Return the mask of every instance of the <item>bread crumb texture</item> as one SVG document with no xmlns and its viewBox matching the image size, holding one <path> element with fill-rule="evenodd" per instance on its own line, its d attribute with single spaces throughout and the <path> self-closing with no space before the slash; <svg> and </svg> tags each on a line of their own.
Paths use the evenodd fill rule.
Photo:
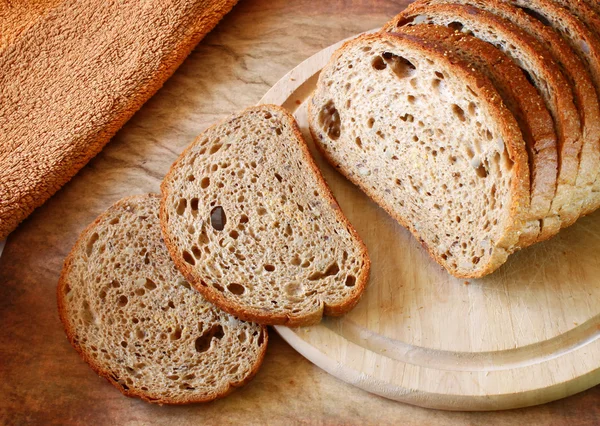
<svg viewBox="0 0 600 426">
<path fill-rule="evenodd" d="M 208 303 L 180 274 L 171 260 L 162 240 L 158 216 L 159 196 L 149 195 L 124 199 L 114 205 L 83 232 L 66 261 L 58 288 L 59 312 L 71 343 L 96 372 L 107 379 L 126 395 L 140 397 L 149 402 L 173 404 L 207 401 L 226 395 L 234 388 L 243 385 L 255 374 L 262 361 L 267 345 L 267 330 L 263 326 L 239 320 Z"/>
</svg>

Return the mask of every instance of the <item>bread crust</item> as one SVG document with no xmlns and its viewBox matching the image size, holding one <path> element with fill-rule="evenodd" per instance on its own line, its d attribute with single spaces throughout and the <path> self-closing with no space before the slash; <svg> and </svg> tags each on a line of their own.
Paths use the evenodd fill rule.
<svg viewBox="0 0 600 426">
<path fill-rule="evenodd" d="M 111 211 L 125 204 L 151 198 L 159 199 L 159 194 L 145 194 L 147 195 L 126 197 L 120 200 L 99 216 L 83 230 L 66 259 L 57 286 L 57 296 L 58 314 L 66 333 L 67 339 L 83 360 L 100 376 L 104 378 L 126 396 L 139 398 L 145 401 L 156 404 L 181 405 L 193 403 L 208 402 L 225 397 L 236 389 L 243 386 L 251 380 L 259 370 L 264 358 L 268 344 L 268 331 L 266 326 L 261 326 L 261 332 L 263 333 L 264 343 L 260 348 L 259 355 L 251 372 L 241 381 L 229 384 L 226 390 L 214 396 L 181 398 L 176 399 L 154 395 L 148 392 L 125 389 L 111 376 L 110 372 L 97 362 L 94 358 L 87 354 L 75 338 L 76 334 L 69 320 L 64 299 L 65 289 L 69 282 L 68 277 L 71 271 L 74 260 L 79 248 L 83 246 L 100 223 L 104 221 Z"/>
<path fill-rule="evenodd" d="M 198 43 L 221 19 L 236 4 L 237 0 L 212 0 L 211 2 L 199 1 L 190 6 L 193 11 L 187 16 L 195 16 L 181 37 L 165 36 L 160 50 L 153 46 L 152 51 L 156 51 L 156 57 L 148 63 L 140 63 L 133 75 L 127 75 L 120 87 L 122 93 L 112 91 L 109 96 L 114 108 L 107 112 L 104 105 L 106 100 L 93 88 L 84 93 L 77 92 L 60 101 L 72 105 L 68 116 L 61 116 L 45 104 L 44 110 L 34 109 L 38 114 L 26 119 L 34 121 L 38 115 L 43 133 L 38 134 L 31 130 L 30 134 L 17 127 L 3 129 L 0 135 L 0 193 L 0 240 L 4 239 L 36 208 L 40 206 L 65 184 L 92 158 L 100 152 L 113 136 L 169 78 Z M 61 40 L 50 37 L 54 21 L 70 25 L 81 21 L 81 9 L 92 8 L 91 4 L 81 3 L 73 9 L 66 1 L 53 9 L 54 19 L 44 23 L 43 19 L 34 25 L 35 31 L 26 31 L 11 41 L 13 50 L 22 52 L 18 58 L 27 54 L 29 45 L 45 40 L 46 44 L 55 43 L 46 48 L 60 64 L 60 56 L 83 50 L 78 32 L 72 31 L 76 38 Z M 109 22 L 118 14 L 118 9 L 100 6 L 93 16 L 96 22 L 104 21 Z M 96 109 L 81 111 L 78 99 L 91 97 L 98 100 Z M 54 93 L 60 85 L 60 81 L 48 80 L 50 74 L 45 74 L 45 78 L 39 77 L 37 83 L 44 80 L 44 85 L 53 84 L 47 92 Z M 10 116 L 16 112 L 5 109 L 7 126 L 23 121 Z M 57 114 L 55 118 L 60 120 L 56 126 L 47 128 L 45 118 Z M 107 43 L 108 36 L 93 39 L 99 44 L 94 48 L 108 50 L 101 43 Z M 114 64 L 115 69 L 129 73 L 131 64 Z M 0 50 L 0 58 L 4 55 L 15 55 L 8 48 Z M 93 55 L 93 46 L 87 46 L 82 54 Z M 132 45 L 130 49 L 144 49 L 143 45 Z M 10 64 L 16 61 L 13 57 L 4 63 Z M 146 45 L 157 40 L 145 40 Z M 157 25 L 154 21 L 144 25 Z M 126 7 L 136 7 L 135 2 Z M 14 72 L 23 67 L 13 67 Z M 79 25 L 89 26 L 85 21 Z M 19 33 L 21 29 L 15 28 L 15 33 Z M 21 81 L 19 76 L 12 81 Z M 131 80 L 139 83 L 132 86 Z M 32 73 L 26 68 L 27 76 Z M 82 118 L 74 121 L 73 116 Z M 64 78 L 57 74 L 56 79 Z M 18 27 L 23 23 L 15 22 Z M 128 56 L 121 52 L 123 58 Z"/>
<path fill-rule="evenodd" d="M 407 228 L 436 261 L 454 276 L 461 278 L 477 278 L 490 274 L 504 263 L 509 255 L 517 249 L 517 244 L 524 225 L 524 217 L 529 206 L 530 196 L 528 158 L 520 130 L 513 116 L 503 103 L 492 83 L 482 74 L 474 70 L 454 56 L 450 52 L 419 37 L 404 33 L 380 33 L 364 35 L 347 42 L 335 52 L 325 68 L 333 66 L 342 55 L 347 47 L 364 41 L 379 40 L 387 40 L 393 43 L 400 42 L 422 52 L 454 69 L 461 77 L 477 94 L 479 98 L 485 99 L 502 124 L 505 143 L 510 157 L 513 162 L 513 178 L 511 182 L 512 197 L 504 233 L 499 238 L 492 256 L 487 264 L 470 273 L 463 273 L 453 268 L 439 255 L 429 247 L 412 224 L 407 221 L 385 202 L 383 195 L 361 184 L 347 169 L 336 162 L 321 146 L 319 132 L 312 124 L 315 113 L 312 109 L 314 96 L 309 100 L 309 115 L 311 123 L 310 130 L 316 145 L 326 160 L 349 180 L 360 187 L 364 192 L 405 228 Z M 318 86 L 322 84 L 323 72 L 320 77 Z"/>
<path fill-rule="evenodd" d="M 453 4 L 437 4 L 430 6 L 419 3 L 415 3 L 398 15 L 384 26 L 383 31 L 393 31 L 404 22 L 421 15 L 441 17 L 449 19 L 454 18 L 462 23 L 473 24 L 483 29 L 493 28 L 496 33 L 500 35 L 505 42 L 513 44 L 535 64 L 536 70 L 543 78 L 545 84 L 550 86 L 548 108 L 553 115 L 559 144 L 559 172 L 557 182 L 557 190 L 549 216 L 560 215 L 561 226 L 569 226 L 580 216 L 582 201 L 575 199 L 577 192 L 572 190 L 575 187 L 579 169 L 579 157 L 583 144 L 580 119 L 569 82 L 545 47 L 534 38 L 508 20 L 484 10 L 469 6 Z"/>
<path fill-rule="evenodd" d="M 364 265 L 360 276 L 356 277 L 356 290 L 353 297 L 338 305 L 328 305 L 321 301 L 319 309 L 303 316 L 297 316 L 289 314 L 276 314 L 246 306 L 242 306 L 226 298 L 222 294 L 206 284 L 203 277 L 183 259 L 171 237 L 168 225 L 167 198 L 173 189 L 169 185 L 170 178 L 178 166 L 179 162 L 193 147 L 195 143 L 201 139 L 206 132 L 213 128 L 227 123 L 232 117 L 226 119 L 210 127 L 183 151 L 179 158 L 171 167 L 161 185 L 162 197 L 160 211 L 160 221 L 165 243 L 178 269 L 195 288 L 202 293 L 204 297 L 224 311 L 236 316 L 242 320 L 271 325 L 284 325 L 290 327 L 297 327 L 311 325 L 319 323 L 323 315 L 332 316 L 340 316 L 351 310 L 358 302 L 363 293 L 369 278 L 370 268 L 370 261 L 366 246 L 354 228 L 342 212 L 337 202 L 310 153 L 299 128 L 293 116 L 286 110 L 280 106 L 267 104 L 247 108 L 236 116 L 242 115 L 251 111 L 277 111 L 285 116 L 291 125 L 296 139 L 303 155 L 304 164 L 308 165 L 316 177 L 319 186 L 336 216 L 345 226 L 352 236 L 359 249 Z"/>
</svg>

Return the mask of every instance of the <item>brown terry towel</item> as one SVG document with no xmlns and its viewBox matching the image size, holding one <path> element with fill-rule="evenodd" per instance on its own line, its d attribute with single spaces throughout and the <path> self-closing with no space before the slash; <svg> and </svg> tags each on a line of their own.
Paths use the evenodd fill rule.
<svg viewBox="0 0 600 426">
<path fill-rule="evenodd" d="M 116 132 L 162 85 L 197 44 L 235 4 L 236 0 L 0 0 L 0 241 L 26 217 L 76 174 L 79 169 L 95 156 Z"/>
</svg>

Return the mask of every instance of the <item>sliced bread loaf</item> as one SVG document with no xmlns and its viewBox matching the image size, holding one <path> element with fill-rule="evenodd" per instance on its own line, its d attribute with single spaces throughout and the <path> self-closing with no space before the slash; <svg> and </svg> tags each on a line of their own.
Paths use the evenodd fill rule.
<svg viewBox="0 0 600 426">
<path fill-rule="evenodd" d="M 518 124 L 487 77 L 448 51 L 414 35 L 382 33 L 362 36 L 347 43 L 335 53 L 320 75 L 317 87 L 309 103 L 309 122 L 313 138 L 328 160 L 404 226 L 408 228 L 438 262 L 456 277 L 480 277 L 497 269 L 516 248 L 529 202 L 529 178 L 527 152 Z"/>
<path fill-rule="evenodd" d="M 241 318 L 267 324 L 306 325 L 318 322 L 323 315 L 340 315 L 352 308 L 359 300 L 368 278 L 370 263 L 364 244 L 344 216 L 311 157 L 294 118 L 282 108 L 270 104 L 251 108 L 210 128 L 185 150 L 169 171 L 162 184 L 161 222 L 166 244 L 177 266 L 204 296 L 224 310 Z"/>
<path fill-rule="evenodd" d="M 586 65 L 595 86 L 595 91 L 583 86 L 579 87 L 580 91 L 590 96 L 597 96 L 600 92 L 600 40 L 598 36 L 600 29 L 596 13 L 580 0 L 508 0 L 513 4 L 519 7 L 523 10 L 560 34 L 573 50 Z M 597 163 L 586 168 L 582 167 L 582 171 L 587 174 L 593 172 L 593 183 L 591 194 L 585 202 L 581 214 L 587 214 L 600 207 L 600 168 Z M 592 137 L 596 138 L 594 145 L 598 151 L 600 142 L 597 133 Z M 598 121 L 591 117 L 589 123 L 598 125 Z M 582 155 L 582 159 L 586 158 Z"/>
<path fill-rule="evenodd" d="M 553 117 L 559 144 L 559 170 L 557 184 L 557 189 L 549 215 L 548 223 L 555 223 L 554 217 L 560 218 L 561 226 L 567 226 L 573 223 L 579 216 L 585 192 L 576 190 L 576 186 L 582 142 L 581 124 L 578 111 L 575 105 L 572 91 L 568 81 L 551 55 L 543 45 L 511 22 L 489 12 L 469 6 L 449 4 L 426 6 L 414 4 L 383 27 L 385 31 L 396 31 L 399 27 L 423 24 L 432 24 L 446 26 L 471 34 L 499 48 L 516 62 L 525 72 L 540 93 Z M 557 232 L 556 225 L 550 235 Z"/>
<path fill-rule="evenodd" d="M 449 4 L 461 4 L 473 6 L 485 10 L 510 21 L 519 27 L 546 47 L 569 81 L 572 89 L 582 128 L 582 148 L 580 158 L 580 165 L 575 187 L 581 188 L 583 195 L 582 215 L 600 207 L 600 197 L 592 192 L 592 186 L 597 177 L 600 166 L 600 108 L 593 81 L 584 61 L 579 57 L 564 38 L 550 26 L 546 25 L 541 21 L 548 22 L 542 16 L 530 10 L 521 8 L 499 0 L 419 0 L 418 5 Z M 548 232 L 542 232 L 538 240 L 543 240 L 553 235 Z M 542 229 L 548 231 L 548 226 Z"/>
<path fill-rule="evenodd" d="M 557 165 L 557 143 L 552 119 L 540 95 L 528 80 L 522 70 L 509 58 L 497 48 L 477 38 L 464 33 L 455 31 L 447 27 L 432 25 L 419 25 L 410 27 L 402 27 L 399 31 L 416 35 L 432 42 L 440 44 L 443 48 L 478 70 L 488 77 L 498 91 L 506 105 L 516 118 L 527 146 L 531 183 L 530 188 L 531 194 L 529 211 L 525 218 L 525 225 L 519 240 L 519 247 L 526 247 L 537 241 L 541 233 L 540 224 L 547 215 L 556 191 Z"/>
<path fill-rule="evenodd" d="M 178 404 L 208 401 L 221 397 L 250 380 L 258 370 L 266 350 L 268 337 L 266 327 L 241 321 L 215 308 L 193 289 L 175 267 L 163 243 L 158 215 L 159 196 L 148 195 L 128 198 L 119 201 L 84 230 L 66 260 L 58 286 L 59 313 L 70 342 L 90 366 L 127 396 L 139 397 L 150 402 L 162 404 Z"/>
</svg>

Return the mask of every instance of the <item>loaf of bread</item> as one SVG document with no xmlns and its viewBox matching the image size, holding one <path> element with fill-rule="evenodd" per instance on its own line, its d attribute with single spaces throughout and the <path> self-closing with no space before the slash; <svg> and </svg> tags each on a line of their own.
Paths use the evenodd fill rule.
<svg viewBox="0 0 600 426">
<path fill-rule="evenodd" d="M 206 298 L 222 309 L 242 319 L 267 324 L 306 325 L 318 322 L 323 315 L 339 315 L 345 313 L 358 302 L 367 281 L 370 263 L 364 244 L 343 214 L 313 161 L 294 118 L 282 108 L 269 104 L 248 109 L 208 129 L 187 148 L 173 165 L 162 184 L 161 221 L 166 244 L 177 267 Z"/>
<path fill-rule="evenodd" d="M 544 220 L 556 191 L 557 169 L 557 143 L 552 118 L 544 104 L 542 97 L 528 80 L 524 72 L 507 56 L 492 45 L 465 33 L 441 26 L 433 25 L 418 25 L 399 28 L 398 31 L 420 36 L 427 42 L 437 44 L 481 72 L 488 77 L 498 91 L 504 103 L 513 114 L 518 123 L 527 148 L 531 183 L 529 212 L 524 218 L 525 224 L 518 243 L 519 247 L 525 247 L 534 243 L 540 238 L 540 224 Z"/>
<path fill-rule="evenodd" d="M 547 48 L 569 82 L 575 98 L 575 103 L 581 117 L 582 135 L 582 146 L 579 170 L 576 186 L 582 188 L 584 196 L 581 214 L 587 214 L 600 207 L 600 193 L 593 187 L 600 185 L 598 174 L 600 167 L 600 111 L 598 99 L 590 71 L 587 64 L 592 58 L 586 59 L 577 40 L 565 33 L 566 39 L 550 25 L 551 20 L 543 17 L 541 9 L 531 10 L 535 3 L 527 3 L 518 7 L 500 0 L 420 0 L 414 5 L 455 4 L 461 4 L 473 6 L 492 13 L 513 23 L 533 37 Z M 562 20 L 566 25 L 575 18 L 568 17 Z M 548 233 L 543 234 L 540 239 L 549 237 Z"/>
<path fill-rule="evenodd" d="M 221 397 L 250 380 L 258 370 L 266 350 L 268 337 L 266 327 L 241 321 L 211 305 L 194 289 L 176 269 L 163 243 L 158 216 L 159 196 L 149 195 L 123 199 L 110 208 L 83 232 L 65 262 L 58 288 L 59 313 L 70 342 L 90 366 L 127 396 L 139 397 L 150 402 L 162 404 L 179 404 L 208 401 Z"/>
<path fill-rule="evenodd" d="M 527 151 L 519 125 L 486 75 L 446 50 L 416 35 L 384 33 L 359 37 L 340 48 L 321 72 L 316 90 L 309 103 L 309 121 L 314 140 L 329 161 L 413 233 L 436 260 L 456 277 L 479 277 L 491 272 L 504 263 L 508 255 L 516 249 L 529 207 L 530 191 Z"/>
<path fill-rule="evenodd" d="M 541 95 L 554 120 L 555 131 L 558 137 L 558 156 L 559 160 L 556 192 L 540 230 L 540 240 L 555 235 L 563 227 L 572 224 L 579 217 L 585 194 L 584 189 L 576 187 L 582 146 L 581 122 L 572 90 L 567 79 L 558 65 L 544 46 L 513 23 L 495 14 L 469 6 L 451 4 L 425 5 L 418 3 L 405 10 L 383 28 L 387 31 L 394 31 L 399 27 L 424 24 L 451 26 L 455 29 L 469 33 L 495 46 L 507 55 L 522 68 Z"/>
</svg>

